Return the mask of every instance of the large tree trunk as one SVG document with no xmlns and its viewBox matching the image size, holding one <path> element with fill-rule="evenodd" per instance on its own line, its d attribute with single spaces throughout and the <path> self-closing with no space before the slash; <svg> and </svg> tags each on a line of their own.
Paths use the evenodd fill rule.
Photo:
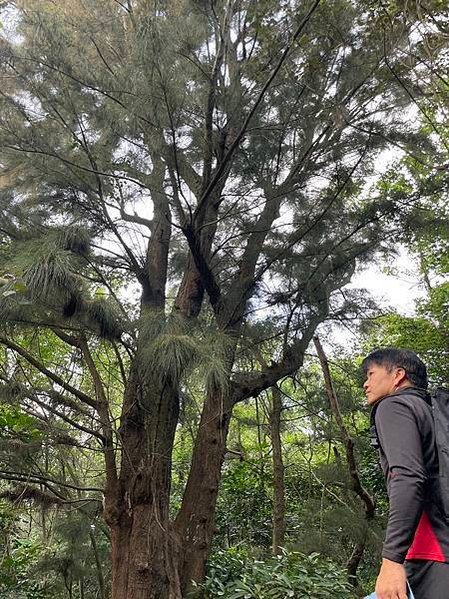
<svg viewBox="0 0 449 599">
<path fill-rule="evenodd" d="M 105 518 L 111 529 L 112 557 L 112 599 L 182 599 L 177 564 L 178 544 L 172 531 L 169 519 L 169 505 L 171 470 L 171 456 L 175 431 L 178 419 L 179 401 L 175 386 L 161 382 L 140 372 L 142 365 L 135 363 L 126 392 L 120 431 L 122 442 L 122 455 L 120 476 L 115 490 L 105 497 Z"/>
<path fill-rule="evenodd" d="M 113 582 L 112 599 L 182 599 L 177 566 L 177 543 L 167 522 L 161 523 L 156 517 L 154 504 L 147 503 L 135 507 L 131 516 L 124 516 L 112 530 L 112 564 Z"/>
<path fill-rule="evenodd" d="M 218 392 L 207 397 L 203 409 L 199 428 L 193 452 L 191 468 L 183 499 L 182 505 L 175 522 L 175 529 L 182 543 L 179 568 L 183 596 L 191 587 L 192 581 L 200 582 L 204 579 L 205 569 L 205 564 L 209 554 L 215 529 L 215 512 L 221 474 L 221 470 L 226 449 L 226 443 L 232 411 L 232 402 L 228 397 L 224 397 Z"/>
</svg>

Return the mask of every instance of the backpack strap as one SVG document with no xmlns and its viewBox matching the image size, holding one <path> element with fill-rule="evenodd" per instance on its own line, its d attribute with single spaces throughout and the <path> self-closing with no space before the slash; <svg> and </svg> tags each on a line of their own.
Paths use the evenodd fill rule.
<svg viewBox="0 0 449 599">
<path fill-rule="evenodd" d="M 432 409 L 435 429 L 436 445 L 438 454 L 439 466 L 439 478 L 441 497 L 447 524 L 449 524 L 449 389 L 439 387 L 431 394 L 432 404 Z"/>
<path fill-rule="evenodd" d="M 375 403 L 371 410 L 370 417 L 370 427 L 369 431 L 370 443 L 371 447 L 376 450 L 379 450 L 381 446 L 380 443 L 375 422 L 375 415 L 378 407 L 378 403 Z"/>
</svg>

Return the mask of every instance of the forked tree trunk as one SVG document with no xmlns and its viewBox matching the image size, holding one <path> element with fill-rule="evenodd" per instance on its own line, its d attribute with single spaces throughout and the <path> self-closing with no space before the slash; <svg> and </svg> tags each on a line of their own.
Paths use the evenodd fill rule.
<svg viewBox="0 0 449 599">
<path fill-rule="evenodd" d="M 178 395 L 175 388 L 167 383 L 163 384 L 156 380 L 149 380 L 139 372 L 139 365 L 134 365 L 126 392 L 122 420 L 119 432 L 122 440 L 122 454 L 120 476 L 116 486 L 105 498 L 105 518 L 111 529 L 112 561 L 112 599 L 182 599 L 177 564 L 178 546 L 169 521 L 169 505 L 172 449 L 179 409 Z"/>
<path fill-rule="evenodd" d="M 193 452 L 191 468 L 181 507 L 175 522 L 175 529 L 182 543 L 179 565 L 182 592 L 184 597 L 192 585 L 192 581 L 202 582 L 205 574 L 205 566 L 211 547 L 212 541 L 215 531 L 215 512 L 221 474 L 221 470 L 226 449 L 226 443 L 233 406 L 231 400 L 217 393 L 209 395 L 206 399 Z"/>
</svg>

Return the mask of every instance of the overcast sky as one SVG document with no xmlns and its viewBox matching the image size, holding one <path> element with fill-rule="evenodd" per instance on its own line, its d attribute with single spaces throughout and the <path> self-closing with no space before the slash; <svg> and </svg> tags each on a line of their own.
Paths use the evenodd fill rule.
<svg viewBox="0 0 449 599">
<path fill-rule="evenodd" d="M 356 274 L 348 287 L 353 288 L 366 288 L 383 307 L 390 307 L 405 315 L 412 315 L 415 311 L 415 303 L 417 299 L 424 296 L 425 292 L 416 262 L 413 258 L 405 249 L 401 249 L 400 253 L 396 260 L 389 265 L 387 271 L 387 265 L 382 267 L 374 265 Z"/>
</svg>

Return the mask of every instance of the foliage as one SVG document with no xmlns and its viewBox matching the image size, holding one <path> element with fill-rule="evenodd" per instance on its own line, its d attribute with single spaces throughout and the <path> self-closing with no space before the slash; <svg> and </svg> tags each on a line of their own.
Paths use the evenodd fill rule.
<svg viewBox="0 0 449 599">
<path fill-rule="evenodd" d="M 440 112 L 430 98 L 438 77 L 421 77 L 430 47 L 433 67 L 440 69 L 441 42 L 439 2 L 432 16 L 391 1 L 386 7 L 364 0 L 199 2 L 188 0 L 153 3 L 144 0 L 72 2 L 65 0 L 19 0 L 0 4 L 2 22 L 9 16 L 11 26 L 0 31 L 0 220 L 0 315 L 2 442 L 27 444 L 25 452 L 2 451 L 2 477 L 11 483 L 4 495 L 36 509 L 75 506 L 86 520 L 62 516 L 67 529 L 54 539 L 58 555 L 45 564 L 68 586 L 94 574 L 85 565 L 91 554 L 86 535 L 104 497 L 104 518 L 113 531 L 112 540 L 133 545 L 111 551 L 117 562 L 126 554 L 127 581 L 141 575 L 136 564 L 152 563 L 155 588 L 177 585 L 180 575 L 172 570 L 186 556 L 172 556 L 167 531 L 174 527 L 185 554 L 204 563 L 212 542 L 221 463 L 227 449 L 242 454 L 242 463 L 227 466 L 217 522 L 229 532 L 229 543 L 240 542 L 231 513 L 247 521 L 248 541 L 267 546 L 270 515 L 270 446 L 263 415 L 245 403 L 301 369 L 309 343 L 319 325 L 327 320 L 356 318 L 370 304 L 359 292 L 341 291 L 359 266 L 381 252 L 393 252 L 397 241 L 424 225 L 417 212 L 427 210 L 445 183 L 442 166 Z M 338 455 L 342 442 L 327 409 L 325 395 L 312 370 L 303 394 L 292 393 L 291 412 L 303 425 L 285 425 L 284 435 L 291 464 L 289 518 L 296 521 L 292 537 L 300 531 L 323 548 L 341 535 L 342 562 L 350 554 L 360 527 L 345 535 L 335 518 L 358 517 Z M 292 585 L 316 585 L 311 569 L 325 573 L 321 559 L 290 554 L 268 563 L 281 594 L 281 567 L 292 568 Z M 368 195 L 365 180 L 377 177 L 379 155 L 395 148 L 413 161 L 416 179 L 390 171 Z M 364 418 L 342 391 L 344 414 L 355 433 Z M 445 303 L 436 293 L 430 310 L 444 317 Z M 418 105 L 424 124 L 409 118 L 410 107 Z M 235 412 L 228 444 L 227 424 Z M 167 595 L 178 596 L 181 590 L 165 589 Z M 76 554 L 77 533 L 83 546 Z"/>
<path fill-rule="evenodd" d="M 0 501 L 0 545 L 2 557 L 0 563 L 0 589 L 1 597 L 7 599 L 49 599 L 54 597 L 54 588 L 50 581 L 35 576 L 36 567 L 45 552 L 45 548 L 41 542 L 24 537 L 20 524 L 21 515 L 18 509 Z"/>
<path fill-rule="evenodd" d="M 375 499 L 377 506 L 376 519 L 368 524 L 359 498 L 354 496 L 345 460 L 345 450 L 330 412 L 315 360 L 309 358 L 295 381 L 283 381 L 284 398 L 281 429 L 285 470 L 286 528 L 285 543 L 287 547 L 306 554 L 317 552 L 330 559 L 341 568 L 345 568 L 358 542 L 367 534 L 364 559 L 359 569 L 359 582 L 366 589 L 371 587 L 379 559 L 388 505 L 384 480 L 376 454 L 369 445 L 369 419 L 361 391 L 359 366 L 353 356 L 332 361 L 332 372 L 341 408 L 347 427 L 354 439 L 358 468 L 364 485 Z M 251 548 L 265 554 L 271 547 L 273 487 L 273 470 L 271 448 L 268 433 L 268 405 L 264 398 L 259 398 L 259 411 L 251 404 L 239 405 L 229 437 L 230 451 L 225 462 L 217 512 L 215 547 L 224 550 L 231 548 Z"/>
<path fill-rule="evenodd" d="M 25 443 L 38 440 L 43 436 L 41 432 L 37 427 L 36 429 L 37 420 L 26 413 L 20 410 L 20 408 L 8 406 L 0 402 L 0 440 L 7 439 L 16 439 Z"/>
<path fill-rule="evenodd" d="M 77 512 L 57 515 L 53 526 L 52 535 L 46 550 L 41 555 L 36 570 L 40 576 L 44 575 L 54 581 L 54 586 L 59 589 L 61 596 L 65 594 L 65 589 L 73 589 L 73 597 L 77 596 L 77 588 L 82 583 L 85 599 L 94 598 L 98 593 L 97 567 L 96 558 L 100 560 L 103 568 L 105 577 L 109 577 L 109 544 L 102 533 L 101 528 L 98 530 L 93 519 L 85 514 Z M 99 553 L 95 557 L 90 535 L 96 535 L 95 549 Z M 110 583 L 107 578 L 105 583 Z"/>
<path fill-rule="evenodd" d="M 271 480 L 268 460 L 253 458 L 255 462 L 250 458 L 252 462 L 235 459 L 229 461 L 224 470 L 223 477 L 217 509 L 217 536 L 216 543 L 225 546 L 239 546 L 243 544 L 247 546 L 258 546 L 265 547 L 269 546 L 271 539 L 271 515 L 272 510 L 271 489 Z"/>
<path fill-rule="evenodd" d="M 109 546 L 101 530 L 96 528 L 91 517 L 78 513 L 55 513 L 49 505 L 39 512 L 35 507 L 31 513 L 29 508 L 14 506 L 9 503 L 0 502 L 0 546 L 2 557 L 0 565 L 0 588 L 1 596 L 9 599 L 45 599 L 66 597 L 70 588 L 73 598 L 78 597 L 80 582 L 83 586 L 84 599 L 93 599 L 98 596 L 96 561 L 91 541 L 91 534 L 96 537 L 95 550 L 104 570 L 105 586 L 110 584 L 108 573 Z"/>
<path fill-rule="evenodd" d="M 307 555 L 292 551 L 284 550 L 282 555 L 269 558 L 258 558 L 249 552 L 234 550 L 216 552 L 210 560 L 207 580 L 199 589 L 199 594 L 194 593 L 191 597 L 200 596 L 212 599 L 219 597 L 227 599 L 280 599 L 291 598 L 328 599 L 332 593 L 342 599 L 351 599 L 353 595 L 342 570 L 333 561 L 314 554 Z"/>
<path fill-rule="evenodd" d="M 415 188 L 420 181 L 425 181 L 426 185 L 423 189 L 423 194 L 431 196 L 431 209 L 416 208 L 410 215 L 414 226 L 405 236 L 404 242 L 417 266 L 423 291 L 421 298 L 417 300 L 415 314 L 411 316 L 399 314 L 392 311 L 373 321 L 366 321 L 365 326 L 366 351 L 387 345 L 410 348 L 417 352 L 427 365 L 431 386 L 449 385 L 449 358 L 449 285 L 447 278 L 449 271 L 449 214 L 445 189 L 438 190 L 438 183 L 434 180 L 445 177 L 440 173 L 431 178 L 429 168 L 408 157 L 399 162 L 397 172 L 388 177 L 388 181 L 383 181 L 391 193 L 391 188 L 406 177 L 409 185 Z M 446 143 L 444 137 L 439 143 L 444 148 Z M 448 102 L 447 94 L 442 96 L 442 100 Z M 392 271 L 399 275 L 398 268 Z"/>
<path fill-rule="evenodd" d="M 35 573 L 36 565 L 44 550 L 42 545 L 26 540 L 17 540 L 11 548 L 11 552 L 9 556 L 5 557 L 2 561 L 0 576 L 0 588 L 1 596 L 6 599 L 49 599 L 55 596 L 53 585 L 49 584 L 40 580 L 36 580 Z"/>
<path fill-rule="evenodd" d="M 447 319 L 438 321 L 432 317 L 431 302 L 422 302 L 417 316 L 413 317 L 396 314 L 386 315 L 371 325 L 367 347 L 373 348 L 383 346 L 393 346 L 409 348 L 417 352 L 421 357 L 427 366 L 430 382 L 430 386 L 447 385 L 449 380 L 449 375 L 447 357 L 448 353 L 447 328 Z M 447 290 L 442 285 L 437 292 L 447 303 Z M 422 312 L 426 311 L 427 315 Z"/>
</svg>

